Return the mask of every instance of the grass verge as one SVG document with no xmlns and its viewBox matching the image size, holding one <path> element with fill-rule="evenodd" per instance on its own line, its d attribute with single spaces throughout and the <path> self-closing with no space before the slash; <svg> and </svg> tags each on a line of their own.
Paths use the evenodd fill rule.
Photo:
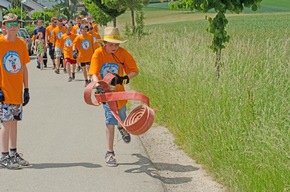
<svg viewBox="0 0 290 192">
<path fill-rule="evenodd" d="M 208 25 L 207 21 L 192 21 L 146 26 L 150 34 L 141 40 L 132 39 L 124 45 L 133 54 L 137 61 L 140 69 L 140 75 L 130 83 L 134 88 L 149 96 L 153 107 L 159 108 L 155 121 L 168 127 L 175 136 L 177 142 L 189 155 L 202 164 L 220 181 L 232 191 L 290 191 L 290 166 L 289 162 L 290 158 L 289 106 L 290 84 L 289 77 L 290 33 L 288 22 L 290 18 L 290 13 L 274 15 L 260 15 L 229 18 L 230 25 L 228 29 L 231 39 L 222 53 L 223 64 L 221 77 L 219 80 L 215 79 L 214 54 L 208 47 L 211 41 L 211 36 L 205 30 Z"/>
</svg>

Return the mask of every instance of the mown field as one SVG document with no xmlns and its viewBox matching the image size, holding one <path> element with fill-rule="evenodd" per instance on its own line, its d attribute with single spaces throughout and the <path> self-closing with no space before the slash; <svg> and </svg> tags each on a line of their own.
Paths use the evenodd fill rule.
<svg viewBox="0 0 290 192">
<path fill-rule="evenodd" d="M 289 71 L 290 63 L 290 3 L 285 0 L 274 1 L 264 0 L 261 9 L 256 13 L 250 11 L 240 15 L 228 14 L 229 24 L 227 30 L 231 37 L 230 41 L 222 52 L 222 66 L 220 79 L 216 80 L 214 64 L 215 55 L 208 47 L 211 43 L 211 35 L 206 32 L 208 24 L 204 17 L 214 13 L 206 14 L 198 13 L 190 14 L 185 11 L 170 11 L 162 4 L 154 4 L 144 9 L 146 30 L 150 34 L 139 40 L 133 38 L 123 45 L 136 57 L 140 71 L 140 75 L 130 83 L 133 88 L 149 96 L 152 106 L 159 109 L 156 113 L 156 123 L 164 125 L 173 133 L 179 146 L 189 155 L 198 162 L 203 164 L 206 168 L 217 180 L 225 185 L 230 191 L 247 192 L 257 191 L 282 192 L 290 191 L 290 115 L 290 75 Z M 124 14 L 118 20 L 118 26 L 124 26 L 129 19 L 129 14 Z"/>
</svg>

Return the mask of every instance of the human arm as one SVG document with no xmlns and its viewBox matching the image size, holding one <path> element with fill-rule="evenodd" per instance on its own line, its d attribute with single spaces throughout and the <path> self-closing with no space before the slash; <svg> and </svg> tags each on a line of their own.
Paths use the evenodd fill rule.
<svg viewBox="0 0 290 192">
<path fill-rule="evenodd" d="M 48 45 L 49 41 L 48 36 L 49 32 L 48 29 L 50 28 L 46 28 L 45 39 L 46 44 L 45 42 L 45 48 L 48 48 L 50 46 Z"/>
<path fill-rule="evenodd" d="M 23 98 L 23 106 L 27 105 L 30 99 L 30 97 L 28 85 L 28 71 L 26 65 L 24 65 L 23 71 L 24 69 L 23 80 L 24 89 Z"/>
</svg>

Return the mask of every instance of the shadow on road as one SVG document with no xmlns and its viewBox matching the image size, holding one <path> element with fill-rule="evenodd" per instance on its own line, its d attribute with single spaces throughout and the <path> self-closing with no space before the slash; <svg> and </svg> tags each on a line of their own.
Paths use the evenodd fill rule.
<svg viewBox="0 0 290 192">
<path fill-rule="evenodd" d="M 79 166 L 87 168 L 98 168 L 102 167 L 102 166 L 98 164 L 86 163 L 42 163 L 40 164 L 33 164 L 28 168 L 35 169 L 43 169 L 60 168 L 75 167 L 79 167 Z"/>
<path fill-rule="evenodd" d="M 171 164 L 165 163 L 153 163 L 149 158 L 145 157 L 140 154 L 133 154 L 133 156 L 135 156 L 139 158 L 139 160 L 133 163 L 119 163 L 119 165 L 138 165 L 141 167 L 126 170 L 125 172 L 130 173 L 145 173 L 151 177 L 159 180 L 167 184 L 180 184 L 189 182 L 193 181 L 191 177 L 176 177 L 172 178 L 160 176 L 157 171 L 163 171 L 182 172 L 186 172 L 197 171 L 199 168 L 188 165 Z"/>
</svg>

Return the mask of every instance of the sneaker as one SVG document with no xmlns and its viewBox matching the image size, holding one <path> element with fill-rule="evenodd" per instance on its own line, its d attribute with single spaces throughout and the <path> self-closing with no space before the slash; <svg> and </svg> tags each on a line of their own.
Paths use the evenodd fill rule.
<svg viewBox="0 0 290 192">
<path fill-rule="evenodd" d="M 40 65 L 37 65 L 37 68 L 40 69 Z"/>
<path fill-rule="evenodd" d="M 59 71 L 59 69 L 55 69 L 55 73 L 57 74 L 61 73 Z"/>
<path fill-rule="evenodd" d="M 63 72 L 66 73 L 67 73 L 67 71 L 64 67 Z"/>
<path fill-rule="evenodd" d="M 71 77 L 70 77 L 68 78 L 68 82 L 70 82 L 74 79 Z"/>
<path fill-rule="evenodd" d="M 75 80 L 75 73 L 72 73 L 72 79 Z"/>
<path fill-rule="evenodd" d="M 9 169 L 20 169 L 20 165 L 18 163 L 14 162 L 12 158 L 8 155 L 7 156 L 0 158 L 0 164 L 1 166 L 6 168 Z"/>
<path fill-rule="evenodd" d="M 30 165 L 28 161 L 27 161 L 22 158 L 22 154 L 16 153 L 15 155 L 11 156 L 11 158 L 15 164 L 16 163 L 19 164 L 21 166 L 29 166 Z"/>
<path fill-rule="evenodd" d="M 114 153 L 111 153 L 107 152 L 105 156 L 106 164 L 107 166 L 112 167 L 116 167 L 117 165 L 116 159 Z"/>
<path fill-rule="evenodd" d="M 79 67 L 78 65 L 76 70 L 78 73 L 81 69 L 80 65 Z"/>
<path fill-rule="evenodd" d="M 85 87 L 90 83 L 89 80 L 85 80 Z"/>
<path fill-rule="evenodd" d="M 44 68 L 47 68 L 47 64 L 44 64 Z"/>
<path fill-rule="evenodd" d="M 53 66 L 52 70 L 53 68 L 53 70 L 56 69 L 56 65 L 54 63 Z"/>
<path fill-rule="evenodd" d="M 124 142 L 126 143 L 130 143 L 131 139 L 131 137 L 129 133 L 122 127 L 118 127 L 118 129 L 121 135 Z"/>
</svg>

